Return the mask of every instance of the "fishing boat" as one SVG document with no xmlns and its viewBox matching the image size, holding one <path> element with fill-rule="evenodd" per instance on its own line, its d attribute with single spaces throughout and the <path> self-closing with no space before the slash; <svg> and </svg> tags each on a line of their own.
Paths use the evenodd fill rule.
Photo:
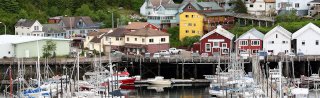
<svg viewBox="0 0 320 98">
<path fill-rule="evenodd" d="M 161 76 L 157 76 L 153 79 L 146 80 L 148 81 L 148 83 L 156 85 L 161 85 L 169 84 L 173 83 L 169 80 L 163 78 L 165 77 Z"/>
</svg>

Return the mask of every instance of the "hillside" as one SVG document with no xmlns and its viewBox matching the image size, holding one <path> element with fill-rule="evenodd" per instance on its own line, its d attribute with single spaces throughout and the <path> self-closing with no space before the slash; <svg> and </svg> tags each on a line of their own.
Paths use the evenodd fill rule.
<svg viewBox="0 0 320 98">
<path fill-rule="evenodd" d="M 130 21 L 129 15 L 134 13 L 138 14 L 141 5 L 143 4 L 144 0 L 0 0 L 0 22 L 7 24 L 7 34 L 14 34 L 14 25 L 18 19 L 22 18 L 38 20 L 42 23 L 46 23 L 49 17 L 58 16 L 62 16 L 66 15 L 71 16 L 90 16 L 95 21 L 100 21 L 106 24 L 102 27 L 111 27 L 111 13 L 107 11 L 113 11 L 115 19 L 119 18 L 120 21 L 119 24 L 124 24 Z M 0 34 L 4 34 L 4 26 L 0 23 Z"/>
</svg>

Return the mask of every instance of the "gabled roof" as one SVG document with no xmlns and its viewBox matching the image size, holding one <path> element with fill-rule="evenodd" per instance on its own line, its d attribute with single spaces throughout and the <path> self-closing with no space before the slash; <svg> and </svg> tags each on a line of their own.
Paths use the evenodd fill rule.
<svg viewBox="0 0 320 98">
<path fill-rule="evenodd" d="M 161 5 L 166 9 L 179 9 L 180 5 L 181 4 L 164 4 L 166 5 Z"/>
<path fill-rule="evenodd" d="M 275 27 L 267 33 L 265 35 L 264 39 L 271 35 L 273 33 L 277 31 L 279 32 L 288 38 L 291 38 L 292 33 L 287 30 L 284 28 L 278 25 L 278 26 Z"/>
<path fill-rule="evenodd" d="M 48 33 L 58 33 L 65 32 L 65 31 L 62 26 L 61 26 L 57 24 L 43 24 L 43 32 Z"/>
<path fill-rule="evenodd" d="M 264 34 L 257 30 L 258 29 L 253 28 L 251 29 L 245 33 L 238 37 L 240 38 L 236 39 L 236 41 L 239 39 L 245 39 L 243 37 L 248 34 L 253 34 L 251 35 L 255 36 L 260 39 L 263 40 L 264 36 Z"/>
<path fill-rule="evenodd" d="M 124 35 L 135 36 L 142 36 L 146 37 L 153 36 L 169 36 L 169 34 L 164 32 L 148 28 L 142 28 L 144 29 L 140 29 L 126 34 Z"/>
<path fill-rule="evenodd" d="M 102 36 L 98 35 L 100 36 L 95 36 L 94 38 L 89 41 L 95 43 L 100 43 L 102 38 L 104 37 Z"/>
<path fill-rule="evenodd" d="M 145 22 L 132 22 L 128 24 L 125 28 L 127 29 L 131 29 L 135 30 L 144 28 L 149 24 L 151 23 Z"/>
<path fill-rule="evenodd" d="M 181 10 L 185 8 L 187 6 L 185 5 L 191 4 L 195 9 L 199 11 L 202 10 L 203 10 L 203 8 L 211 7 L 212 10 L 222 10 L 223 8 L 219 6 L 216 2 L 202 2 L 190 1 L 190 2 L 186 4 L 182 4 L 181 9 L 180 7 Z"/>
<path fill-rule="evenodd" d="M 75 26 L 77 26 L 76 24 L 81 20 L 85 23 L 85 27 L 82 28 L 86 28 L 97 27 L 97 26 L 92 20 L 89 16 L 77 16 L 75 17 L 64 17 L 63 16 L 62 21 L 64 24 L 65 28 L 70 28 L 70 27 L 74 28 L 78 28 Z"/>
<path fill-rule="evenodd" d="M 320 3 L 320 0 L 314 0 L 309 3 L 318 3 L 316 2 Z"/>
<path fill-rule="evenodd" d="M 215 33 L 217 33 L 231 40 L 232 40 L 234 36 L 235 35 L 231 33 L 223 28 L 222 27 L 221 25 L 218 25 L 217 28 L 211 31 L 203 36 L 202 36 L 200 40 L 202 40 L 207 37 Z"/>
<path fill-rule="evenodd" d="M 210 13 L 203 13 L 204 15 L 209 16 L 233 16 L 234 14 L 235 13 L 227 12 L 214 12 Z"/>
<path fill-rule="evenodd" d="M 312 23 L 308 23 L 308 24 L 301 28 L 299 30 L 292 34 L 292 39 L 295 39 L 299 36 L 304 33 L 308 33 L 306 32 L 305 31 L 309 29 L 313 29 L 315 31 L 320 34 L 320 28 Z"/>
<path fill-rule="evenodd" d="M 219 6 L 216 2 L 199 2 L 197 3 L 200 7 L 204 8 L 205 7 L 210 7 L 214 10 L 216 10 L 223 9 L 223 8 Z"/>
<path fill-rule="evenodd" d="M 153 7 L 157 7 L 161 5 L 172 4 L 173 4 L 175 3 L 171 0 L 149 0 L 150 2 L 153 6 Z"/>
<path fill-rule="evenodd" d="M 125 35 L 126 34 L 130 32 L 130 31 L 125 28 L 118 28 L 116 29 L 111 32 L 107 34 L 106 35 L 106 36 L 115 37 L 124 37 Z"/>
<path fill-rule="evenodd" d="M 17 26 L 30 27 L 38 20 L 29 20 L 25 19 L 21 19 L 14 25 Z"/>
</svg>

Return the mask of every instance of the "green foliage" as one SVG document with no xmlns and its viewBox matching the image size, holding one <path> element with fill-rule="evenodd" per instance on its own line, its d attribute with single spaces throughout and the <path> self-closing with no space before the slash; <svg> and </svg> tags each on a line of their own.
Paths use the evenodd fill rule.
<svg viewBox="0 0 320 98">
<path fill-rule="evenodd" d="M 49 8 L 47 12 L 49 15 L 50 16 L 55 16 L 59 15 L 59 11 L 57 7 L 55 6 L 53 6 Z"/>
<path fill-rule="evenodd" d="M 0 0 L 0 21 L 6 24 L 7 28 L 7 34 L 14 34 L 14 24 L 21 18 L 29 19 L 34 20 L 39 20 L 39 22 L 44 24 L 47 23 L 47 19 L 50 17 L 67 15 L 70 16 L 90 16 L 94 21 L 101 22 L 105 24 L 103 27 L 111 27 L 112 24 L 111 13 L 107 11 L 114 11 L 114 18 L 115 26 L 118 24 L 125 24 L 129 21 L 134 21 L 130 19 L 129 15 L 133 13 L 137 13 L 144 2 L 144 0 Z M 4 34 L 4 27 L 0 25 L 0 34 Z M 119 18 L 119 23 L 116 22 L 117 18 Z"/>
<path fill-rule="evenodd" d="M 43 57 L 46 58 L 50 57 L 55 56 L 56 44 L 56 43 L 51 40 L 47 40 L 49 41 L 46 41 L 46 43 L 42 48 L 43 53 Z"/>
<path fill-rule="evenodd" d="M 184 38 L 183 38 L 182 42 L 182 46 L 189 47 L 190 47 L 194 44 L 193 43 L 200 41 L 200 38 L 202 37 L 198 36 L 194 36 L 190 37 L 188 36 Z"/>
<path fill-rule="evenodd" d="M 247 8 L 244 3 L 244 2 L 241 1 L 243 0 L 237 0 L 233 2 L 230 3 L 235 3 L 235 6 L 233 10 L 235 13 L 247 13 Z"/>
<path fill-rule="evenodd" d="M 167 32 L 171 35 L 169 36 L 170 38 L 170 46 L 173 47 L 177 47 L 181 46 L 181 43 L 179 39 L 179 27 L 171 27 L 173 28 L 169 28 Z"/>
<path fill-rule="evenodd" d="M 90 9 L 89 5 L 85 4 L 84 4 L 82 5 L 81 6 L 81 7 L 77 9 L 76 8 L 76 12 L 75 15 L 78 16 L 93 16 L 94 12 Z"/>
<path fill-rule="evenodd" d="M 13 13 L 18 13 L 20 9 L 19 4 L 16 0 L 0 0 L 1 4 L 0 2 L 0 8 L 6 11 L 6 12 Z"/>
<path fill-rule="evenodd" d="M 301 21 L 300 17 L 296 16 L 296 10 L 293 10 L 286 12 L 279 14 L 281 15 L 276 16 L 276 21 L 287 22 L 297 21 Z"/>
</svg>

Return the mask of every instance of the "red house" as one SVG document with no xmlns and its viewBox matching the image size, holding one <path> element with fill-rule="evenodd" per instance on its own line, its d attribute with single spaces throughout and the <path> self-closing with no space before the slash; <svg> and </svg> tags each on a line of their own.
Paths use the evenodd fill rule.
<svg viewBox="0 0 320 98">
<path fill-rule="evenodd" d="M 239 51 L 238 53 L 242 52 L 246 52 L 249 53 L 250 56 L 256 54 L 259 50 L 263 50 L 263 42 L 264 34 L 254 28 L 252 28 L 252 29 L 243 34 L 235 41 L 238 52 Z"/>
<path fill-rule="evenodd" d="M 227 55 L 231 49 L 232 40 L 234 36 L 235 35 L 231 33 L 223 28 L 222 27 L 221 25 L 218 25 L 217 28 L 210 32 L 204 35 L 200 40 L 199 47 L 200 45 L 200 51 L 198 50 L 200 54 L 206 53 L 210 56 L 214 54 L 212 53 L 223 55 Z M 195 46 L 194 50 L 198 49 Z"/>
</svg>

